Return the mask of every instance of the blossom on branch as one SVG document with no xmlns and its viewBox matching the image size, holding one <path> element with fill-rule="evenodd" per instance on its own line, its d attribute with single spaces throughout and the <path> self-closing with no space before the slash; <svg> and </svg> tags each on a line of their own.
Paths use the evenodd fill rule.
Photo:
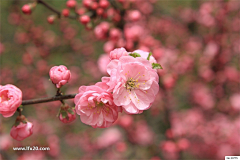
<svg viewBox="0 0 240 160">
<path fill-rule="evenodd" d="M 118 116 L 118 108 L 113 102 L 113 98 L 111 93 L 107 91 L 108 87 L 105 83 L 101 82 L 99 82 L 94 85 L 90 86 L 82 86 L 79 88 L 79 92 L 74 99 L 75 107 L 77 114 L 80 115 L 81 121 L 86 124 L 90 125 L 95 128 L 105 128 L 110 126 L 117 120 Z"/>
<path fill-rule="evenodd" d="M 102 81 L 106 83 L 109 87 L 108 91 L 113 93 L 113 97 L 114 103 L 118 106 L 122 106 L 125 111 L 130 114 L 137 114 L 142 113 L 142 111 L 150 108 L 159 90 L 158 82 L 159 80 L 158 74 L 156 72 L 152 67 L 151 63 L 146 58 L 140 57 L 135 58 L 131 56 L 123 56 L 118 60 L 112 60 L 107 67 L 107 71 L 110 77 L 102 77 Z"/>
<path fill-rule="evenodd" d="M 22 101 L 22 91 L 14 85 L 8 84 L 4 86 L 1 86 L 0 84 L 0 114 L 1 114 L 5 117 L 9 117 L 13 115 L 19 106 L 21 105 Z"/>
<path fill-rule="evenodd" d="M 25 122 L 27 123 L 20 122 L 20 124 L 16 126 L 13 126 L 10 132 L 10 134 L 12 137 L 13 138 L 19 141 L 20 141 L 32 135 L 33 131 L 33 124 L 30 122 Z"/>
<path fill-rule="evenodd" d="M 70 80 L 71 76 L 70 70 L 68 70 L 66 66 L 62 65 L 58 66 L 55 66 L 51 68 L 49 72 L 50 78 L 53 84 L 56 84 L 56 87 L 59 88 L 65 84 Z"/>
</svg>

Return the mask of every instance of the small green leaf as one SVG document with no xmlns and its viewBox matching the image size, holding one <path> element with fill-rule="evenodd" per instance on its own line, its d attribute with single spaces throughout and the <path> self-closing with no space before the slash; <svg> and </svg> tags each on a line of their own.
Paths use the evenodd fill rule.
<svg viewBox="0 0 240 160">
<path fill-rule="evenodd" d="M 155 69 L 163 69 L 161 65 L 157 63 L 152 63 L 152 68 Z"/>
<path fill-rule="evenodd" d="M 59 117 L 60 115 L 61 110 L 60 108 L 56 116 Z"/>
<path fill-rule="evenodd" d="M 129 55 L 135 58 L 137 57 L 141 57 L 141 55 L 135 52 L 136 53 L 130 53 Z"/>
<path fill-rule="evenodd" d="M 66 118 L 68 116 L 66 112 L 61 112 L 62 116 L 62 118 Z"/>
<path fill-rule="evenodd" d="M 74 111 L 70 108 L 69 107 L 68 112 L 73 115 L 74 115 Z"/>
<path fill-rule="evenodd" d="M 150 60 L 150 56 L 152 55 L 152 52 L 149 52 L 147 59 L 148 60 Z"/>
<path fill-rule="evenodd" d="M 25 124 L 28 122 L 24 120 L 21 122 Z"/>
</svg>

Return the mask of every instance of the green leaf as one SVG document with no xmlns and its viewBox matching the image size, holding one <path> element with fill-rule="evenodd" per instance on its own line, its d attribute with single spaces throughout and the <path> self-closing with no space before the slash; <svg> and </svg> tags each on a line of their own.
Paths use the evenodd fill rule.
<svg viewBox="0 0 240 160">
<path fill-rule="evenodd" d="M 141 57 L 141 55 L 137 53 L 130 53 L 129 55 L 135 58 L 137 57 Z"/>
<path fill-rule="evenodd" d="M 147 59 L 148 60 L 150 60 L 150 56 L 152 55 L 152 52 L 149 52 Z"/>
<path fill-rule="evenodd" d="M 28 121 L 24 121 L 23 119 L 22 123 L 26 124 L 27 122 Z"/>
<path fill-rule="evenodd" d="M 157 63 L 152 63 L 152 68 L 155 69 L 163 69 L 161 65 Z"/>
<path fill-rule="evenodd" d="M 69 107 L 68 112 L 73 115 L 74 115 L 74 111 L 70 108 Z"/>
<path fill-rule="evenodd" d="M 62 116 L 62 118 L 66 118 L 68 116 L 67 113 L 68 112 L 61 112 Z"/>
</svg>

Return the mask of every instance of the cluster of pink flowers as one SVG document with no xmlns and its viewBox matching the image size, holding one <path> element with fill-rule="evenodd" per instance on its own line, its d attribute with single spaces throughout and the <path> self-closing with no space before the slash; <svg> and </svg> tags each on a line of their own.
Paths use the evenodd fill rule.
<svg viewBox="0 0 240 160">
<path fill-rule="evenodd" d="M 139 50 L 132 52 L 128 52 L 123 48 L 117 48 L 110 52 L 110 58 L 111 60 L 107 67 L 107 72 L 111 77 L 103 77 L 101 82 L 99 82 L 94 85 L 90 86 L 80 86 L 79 91 L 74 100 L 76 107 L 76 111 L 80 116 L 83 123 L 96 127 L 103 128 L 108 127 L 114 123 L 117 119 L 118 115 L 118 111 L 122 111 L 122 109 L 129 114 L 138 114 L 150 108 L 159 90 L 158 82 L 159 78 L 156 69 L 152 66 L 155 66 L 151 64 L 157 61 L 154 58 L 150 53 Z"/>
<path fill-rule="evenodd" d="M 4 86 L 1 86 L 0 84 L 0 114 L 2 114 L 5 118 L 10 117 L 16 112 L 17 108 L 21 105 L 22 101 L 22 91 L 14 85 L 8 84 Z M 13 138 L 19 141 L 20 141 L 30 136 L 32 133 L 33 124 L 32 123 L 27 121 L 25 117 L 23 115 L 17 117 L 15 124 L 12 128 L 10 134 L 12 137 Z"/>
</svg>

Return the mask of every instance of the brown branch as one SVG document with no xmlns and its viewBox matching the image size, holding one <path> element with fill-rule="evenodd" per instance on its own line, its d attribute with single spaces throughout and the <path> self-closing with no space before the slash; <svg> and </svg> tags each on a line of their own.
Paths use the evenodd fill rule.
<svg viewBox="0 0 240 160">
<path fill-rule="evenodd" d="M 42 0 L 37 0 L 37 3 L 40 4 L 44 5 L 44 6 L 53 12 L 57 14 L 58 18 L 61 18 L 61 12 L 55 9 Z M 77 19 L 77 15 L 75 16 L 69 15 L 68 18 L 73 19 Z"/>
<path fill-rule="evenodd" d="M 29 100 L 24 100 L 22 101 L 22 105 L 28 105 L 42 103 L 54 101 L 57 101 L 67 99 L 71 99 L 75 97 L 77 95 L 75 94 L 70 94 L 68 95 L 63 95 L 51 97 L 41 98 Z"/>
</svg>

